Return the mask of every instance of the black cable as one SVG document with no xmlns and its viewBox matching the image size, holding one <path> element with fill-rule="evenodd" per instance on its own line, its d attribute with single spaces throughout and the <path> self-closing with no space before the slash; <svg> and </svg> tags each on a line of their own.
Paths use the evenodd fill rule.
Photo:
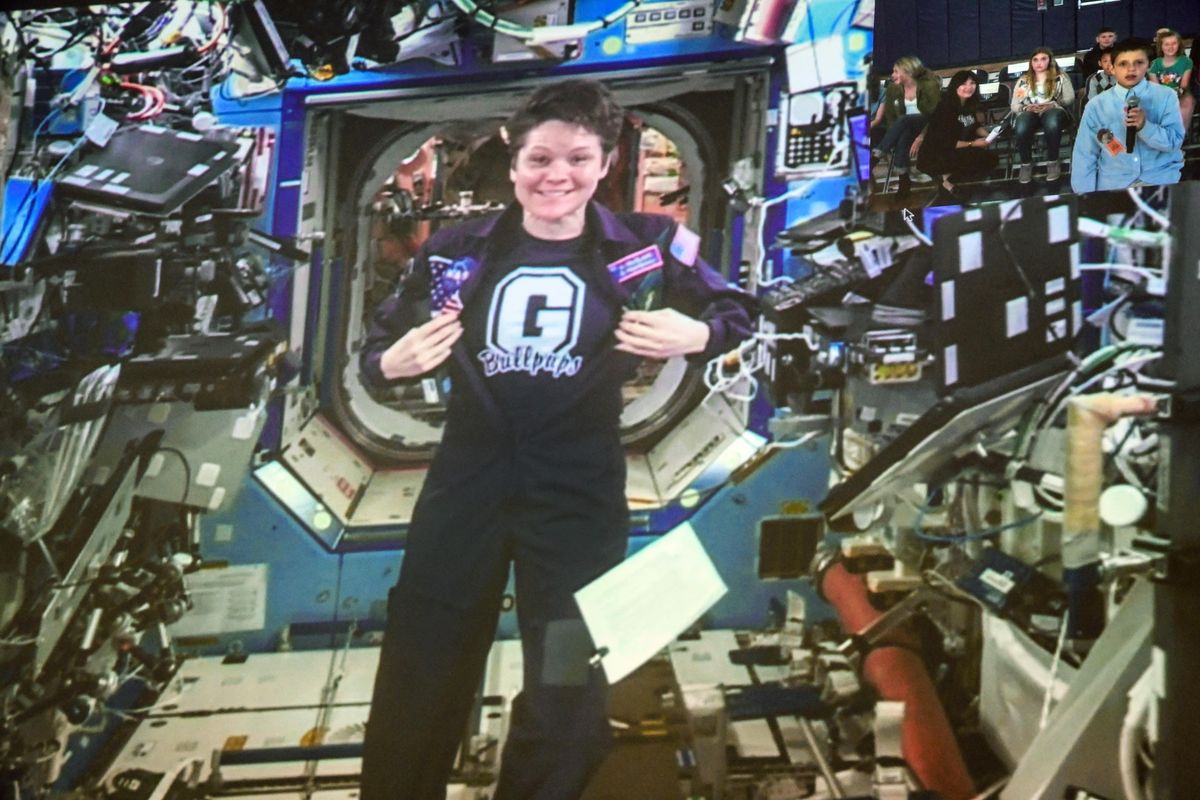
<svg viewBox="0 0 1200 800">
<path fill-rule="evenodd" d="M 31 57 L 31 52 L 24 34 L 22 27 L 10 11 L 6 10 L 1 10 L 15 31 L 17 38 L 18 53 L 27 57 Z"/>
<path fill-rule="evenodd" d="M 997 235 L 1011 263 L 1025 287 L 1028 300 L 1032 304 L 1036 302 L 1035 290 L 1027 274 L 1015 255 L 1005 236 L 1005 229 L 1014 211 L 1020 209 L 1021 205 L 1015 202 L 1002 214 Z M 1059 338 L 1051 326 L 1048 330 L 1055 339 Z"/>
<path fill-rule="evenodd" d="M 96 15 L 93 11 L 90 15 L 93 19 L 85 20 L 77 16 L 74 21 L 78 23 L 85 23 L 76 30 L 72 30 L 68 23 L 51 20 L 44 22 L 34 20 L 33 24 L 46 25 L 51 25 L 71 32 L 71 37 L 56 49 L 46 53 L 35 52 L 24 35 L 25 31 L 9 11 L 4 11 L 18 38 L 18 51 L 24 56 L 38 63 L 39 67 L 45 67 L 52 58 L 80 44 L 98 25 L 95 20 Z M 26 26 L 31 23 L 26 19 Z M 34 43 L 38 42 L 35 37 Z"/>
<path fill-rule="evenodd" d="M 1132 302 L 1133 289 L 1128 290 L 1114 302 L 1109 315 L 1106 321 L 1106 328 L 1110 335 L 1115 339 L 1118 344 L 1123 343 L 1127 337 L 1116 329 L 1115 322 L 1118 313 Z"/>
<path fill-rule="evenodd" d="M 183 495 L 179 503 L 186 506 L 190 492 L 191 474 L 191 468 L 186 456 L 182 451 L 174 447 L 161 445 L 157 447 L 155 452 L 169 452 L 178 456 L 183 466 L 185 478 Z"/>
</svg>

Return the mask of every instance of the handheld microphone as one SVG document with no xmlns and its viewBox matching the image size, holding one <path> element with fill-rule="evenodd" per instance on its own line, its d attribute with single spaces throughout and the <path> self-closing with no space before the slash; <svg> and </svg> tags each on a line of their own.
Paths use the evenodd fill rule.
<svg viewBox="0 0 1200 800">
<path fill-rule="evenodd" d="M 1133 153 L 1137 134 L 1137 128 L 1127 124 L 1126 129 L 1126 150 L 1131 154 Z M 1127 113 L 1140 107 L 1140 101 L 1138 97 L 1129 94 L 1126 96 L 1125 107 L 1126 114 Z"/>
</svg>

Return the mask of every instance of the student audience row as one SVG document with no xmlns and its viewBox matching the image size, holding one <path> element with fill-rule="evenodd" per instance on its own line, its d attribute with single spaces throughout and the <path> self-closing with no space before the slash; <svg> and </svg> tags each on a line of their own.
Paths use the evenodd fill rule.
<svg viewBox="0 0 1200 800">
<path fill-rule="evenodd" d="M 1200 94 L 1200 76 L 1177 31 L 1161 28 L 1153 41 L 1129 39 L 1117 43 L 1114 30 L 1104 27 L 1097 33 L 1095 46 L 1079 57 L 1056 58 L 1048 48 L 1037 48 L 1025 63 L 1003 68 L 993 83 L 985 70 L 960 70 L 945 80 L 925 67 L 916 55 L 897 59 L 870 125 L 876 173 L 896 178 L 898 197 L 909 194 L 913 180 L 938 180 L 940 198 L 950 202 L 963 199 L 961 183 L 992 174 L 1001 160 L 997 150 L 1008 143 L 1000 137 L 1011 137 L 1017 177 L 1022 185 L 1033 180 L 1035 138 L 1040 131 L 1044 140 L 1047 183 L 1059 180 L 1063 165 L 1059 149 L 1073 135 L 1070 159 L 1071 189 L 1079 192 L 1178 182 L 1183 165 L 1183 146 Z M 982 84 L 994 89 L 985 101 L 980 89 Z"/>
</svg>

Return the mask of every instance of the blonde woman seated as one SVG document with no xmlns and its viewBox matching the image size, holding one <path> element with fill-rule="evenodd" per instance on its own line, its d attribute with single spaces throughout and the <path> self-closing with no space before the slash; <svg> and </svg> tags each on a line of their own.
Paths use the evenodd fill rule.
<svg viewBox="0 0 1200 800">
<path fill-rule="evenodd" d="M 885 154 L 892 154 L 894 171 L 899 175 L 898 196 L 909 194 L 911 183 L 909 165 L 917 150 L 914 141 L 939 101 L 941 86 L 940 80 L 924 66 L 920 59 L 914 56 L 905 56 L 896 60 L 883 100 L 872 122 L 873 134 L 883 125 L 886 129 L 874 151 L 877 158 Z"/>
<path fill-rule="evenodd" d="M 1056 181 L 1060 176 L 1059 150 L 1063 131 L 1073 123 L 1069 110 L 1074 104 L 1074 90 L 1068 77 L 1059 71 L 1052 51 L 1047 48 L 1037 48 L 1030 57 L 1028 69 L 1014 87 L 1011 109 L 1015 116 L 1014 127 L 1017 147 L 1021 162 L 1019 182 L 1027 185 L 1032 179 L 1032 153 L 1034 138 L 1038 129 L 1044 130 L 1050 163 L 1047 172 L 1047 181 Z"/>
</svg>

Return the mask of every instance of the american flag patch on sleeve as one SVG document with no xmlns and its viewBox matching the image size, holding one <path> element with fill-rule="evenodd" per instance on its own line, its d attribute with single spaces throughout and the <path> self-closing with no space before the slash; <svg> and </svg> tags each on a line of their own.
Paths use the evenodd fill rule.
<svg viewBox="0 0 1200 800">
<path fill-rule="evenodd" d="M 686 266 L 691 267 L 695 265 L 699 253 L 700 239 L 699 235 L 695 233 L 680 223 L 676 229 L 674 237 L 669 248 L 671 255 L 678 261 Z"/>
</svg>

